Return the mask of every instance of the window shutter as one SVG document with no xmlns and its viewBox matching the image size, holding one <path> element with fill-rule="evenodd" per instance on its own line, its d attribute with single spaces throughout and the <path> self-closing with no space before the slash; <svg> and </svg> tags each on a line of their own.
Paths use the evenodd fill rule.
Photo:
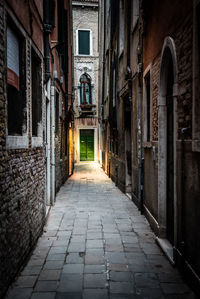
<svg viewBox="0 0 200 299">
<path fill-rule="evenodd" d="M 8 27 L 7 30 L 7 78 L 8 84 L 12 85 L 13 86 L 17 89 L 19 90 L 19 41 L 17 37 L 13 31 Z"/>
<path fill-rule="evenodd" d="M 86 31 L 80 30 L 78 32 L 78 46 L 79 54 L 88 55 L 90 54 L 90 31 Z"/>
</svg>

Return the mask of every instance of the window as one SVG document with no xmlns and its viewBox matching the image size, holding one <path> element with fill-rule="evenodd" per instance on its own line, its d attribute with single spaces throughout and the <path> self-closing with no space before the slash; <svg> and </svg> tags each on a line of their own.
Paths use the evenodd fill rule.
<svg viewBox="0 0 200 299">
<path fill-rule="evenodd" d="M 119 35 L 120 33 L 119 42 L 119 55 L 121 55 L 124 49 L 124 0 L 120 0 L 120 30 Z"/>
<path fill-rule="evenodd" d="M 132 31 L 134 30 L 138 20 L 139 16 L 139 0 L 133 0 L 133 4 L 132 15 Z"/>
<path fill-rule="evenodd" d="M 151 137 L 151 89 L 150 76 L 150 72 L 149 70 L 144 79 L 145 83 L 146 104 L 145 106 L 146 110 L 145 113 L 146 131 L 146 141 L 149 142 Z"/>
<path fill-rule="evenodd" d="M 88 30 L 78 30 L 78 54 L 81 55 L 90 55 L 90 31 Z"/>
<path fill-rule="evenodd" d="M 92 104 L 92 95 L 91 84 L 91 80 L 88 74 L 83 74 L 80 79 L 80 100 L 81 104 Z"/>
<path fill-rule="evenodd" d="M 25 66 L 25 41 L 10 25 L 7 28 L 7 109 L 8 119 L 7 123 L 8 135 L 15 136 L 22 136 L 26 133 L 27 129 L 27 122 L 26 99 L 26 89 Z"/>
<path fill-rule="evenodd" d="M 32 47 L 31 56 L 31 72 L 32 92 L 32 136 L 37 137 L 42 136 L 42 78 L 41 61 L 36 53 Z"/>
</svg>

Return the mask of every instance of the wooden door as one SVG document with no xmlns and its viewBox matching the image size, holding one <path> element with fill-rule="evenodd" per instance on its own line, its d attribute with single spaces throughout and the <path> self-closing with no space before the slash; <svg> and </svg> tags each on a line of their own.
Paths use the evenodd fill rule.
<svg viewBox="0 0 200 299">
<path fill-rule="evenodd" d="M 94 130 L 80 130 L 80 161 L 94 161 Z"/>
</svg>

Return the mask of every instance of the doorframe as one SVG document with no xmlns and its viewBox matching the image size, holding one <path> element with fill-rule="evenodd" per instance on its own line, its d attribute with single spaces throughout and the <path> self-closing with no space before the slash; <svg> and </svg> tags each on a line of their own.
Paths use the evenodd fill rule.
<svg viewBox="0 0 200 299">
<path fill-rule="evenodd" d="M 77 163 L 82 162 L 86 162 L 84 161 L 80 161 L 80 130 L 94 130 L 94 161 L 91 161 L 92 162 L 98 162 L 98 128 L 95 126 L 78 126 L 76 129 L 76 161 Z M 89 162 L 91 162 L 90 161 L 86 161 Z"/>
<path fill-rule="evenodd" d="M 177 153 L 176 147 L 177 135 L 177 107 L 178 85 L 178 68 L 176 50 L 175 44 L 174 40 L 170 37 L 166 37 L 163 46 L 161 55 L 160 72 L 159 86 L 158 105 L 158 125 L 159 129 L 158 136 L 158 234 L 159 238 L 163 238 L 166 239 L 167 221 L 166 213 L 167 211 L 167 107 L 166 103 L 167 87 L 167 82 L 168 68 L 169 56 L 166 51 L 169 51 L 173 62 L 174 83 L 173 86 L 173 101 L 174 123 L 174 140 L 173 144 L 174 148 L 173 152 L 174 156 L 174 246 L 176 246 L 177 240 L 177 192 L 176 188 L 177 182 L 176 159 Z"/>
<path fill-rule="evenodd" d="M 127 151 L 128 147 L 130 149 L 131 161 L 131 173 L 132 171 L 132 143 L 131 139 L 132 133 L 132 107 L 130 103 L 129 104 L 130 106 L 128 110 L 126 110 L 126 105 L 124 101 L 123 108 L 123 113 L 124 131 L 124 138 L 125 156 L 125 192 L 130 194 L 132 190 L 132 173 L 130 176 L 128 172 L 127 155 Z M 127 130 L 125 123 L 125 121 L 126 113 L 130 113 L 130 126 Z M 127 146 L 128 142 L 128 133 L 130 133 L 129 140 L 129 147 Z M 129 110 L 130 108 L 130 112 Z"/>
</svg>

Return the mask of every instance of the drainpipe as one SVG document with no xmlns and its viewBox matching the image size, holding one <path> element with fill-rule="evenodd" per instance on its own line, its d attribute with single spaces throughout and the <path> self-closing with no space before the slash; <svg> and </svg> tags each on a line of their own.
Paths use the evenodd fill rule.
<svg viewBox="0 0 200 299">
<path fill-rule="evenodd" d="M 44 83 L 45 85 L 48 81 L 50 76 L 49 59 L 50 61 L 49 41 L 49 35 L 51 32 L 52 27 L 49 23 L 49 1 L 45 0 L 44 3 L 44 21 L 43 25 L 44 31 L 44 37 L 43 35 L 44 41 L 44 62 L 45 74 Z"/>
<path fill-rule="evenodd" d="M 55 163 L 55 140 L 55 87 L 54 68 L 54 58 L 52 52 L 52 48 L 50 52 L 51 54 L 52 71 L 51 88 L 51 154 L 51 167 L 52 185 L 52 190 L 51 188 L 52 193 L 51 200 L 51 204 L 54 205 L 55 201 L 55 192 L 56 186 Z"/>
<path fill-rule="evenodd" d="M 181 131 L 181 199 L 182 197 L 181 204 L 181 226 L 182 230 L 181 237 L 181 252 L 183 257 L 184 257 L 185 251 L 185 223 L 184 219 L 185 203 L 185 194 L 184 190 L 185 182 L 185 134 L 188 129 L 189 128 L 182 128 Z"/>
<path fill-rule="evenodd" d="M 139 68 L 138 73 L 138 196 L 139 208 L 142 213 L 143 200 L 142 197 L 142 192 L 143 188 L 142 181 L 143 163 L 142 150 L 142 96 L 141 77 L 141 66 L 139 63 L 138 68 Z"/>
<path fill-rule="evenodd" d="M 142 20 L 143 22 L 141 15 L 141 6 L 140 8 L 140 21 L 139 30 L 138 35 L 139 33 L 139 38 L 137 50 L 138 68 L 138 198 L 139 208 L 142 214 L 143 204 L 143 165 L 142 144 L 142 67 L 143 69 L 142 60 Z"/>
<path fill-rule="evenodd" d="M 55 201 L 55 183 L 56 185 L 55 178 L 55 90 L 54 73 L 54 67 L 53 68 L 53 74 L 51 82 L 51 113 L 52 111 L 51 118 L 52 124 L 51 129 L 52 143 L 51 141 L 52 153 L 51 160 L 52 178 L 52 196 L 51 201 L 52 199 L 52 205 L 54 205 Z M 53 62 L 52 65 L 53 67 L 54 65 L 54 63 Z"/>
</svg>

